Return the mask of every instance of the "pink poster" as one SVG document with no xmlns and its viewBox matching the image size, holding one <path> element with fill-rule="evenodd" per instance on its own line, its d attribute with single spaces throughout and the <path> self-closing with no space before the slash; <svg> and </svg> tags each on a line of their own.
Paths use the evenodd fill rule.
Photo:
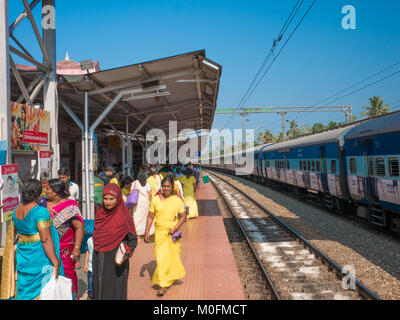
<svg viewBox="0 0 400 320">
<path fill-rule="evenodd" d="M 4 222 L 11 220 L 13 211 L 15 207 L 19 204 L 19 197 L 18 174 L 18 165 L 17 164 L 13 165 L 7 165 L 1 166 L 1 177 L 3 181 L 3 185 L 1 191 L 2 206 L 2 210 L 1 221 Z"/>
</svg>

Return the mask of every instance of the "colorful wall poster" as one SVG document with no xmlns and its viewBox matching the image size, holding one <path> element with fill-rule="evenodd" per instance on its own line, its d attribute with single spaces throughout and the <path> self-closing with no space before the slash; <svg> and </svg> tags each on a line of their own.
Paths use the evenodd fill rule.
<svg viewBox="0 0 400 320">
<path fill-rule="evenodd" d="M 51 171 L 51 152 L 49 151 L 39 151 L 38 153 L 39 159 L 38 163 L 39 163 L 38 173 L 39 177 L 38 179 L 42 182 L 43 187 L 45 187 L 50 179 Z"/>
<path fill-rule="evenodd" d="M 18 173 L 18 163 L 13 165 L 5 165 L 1 166 L 1 178 L 3 181 L 3 185 L 1 189 L 2 208 L 1 213 L 1 222 L 5 222 L 11 220 L 13 211 L 15 207 L 19 204 L 19 196 Z"/>
<path fill-rule="evenodd" d="M 48 147 L 49 143 L 50 121 L 50 113 L 41 109 L 31 107 L 25 104 L 21 104 L 13 102 L 11 104 L 11 142 L 13 150 L 23 150 L 27 151 L 32 150 L 38 150 L 41 148 Z"/>
</svg>

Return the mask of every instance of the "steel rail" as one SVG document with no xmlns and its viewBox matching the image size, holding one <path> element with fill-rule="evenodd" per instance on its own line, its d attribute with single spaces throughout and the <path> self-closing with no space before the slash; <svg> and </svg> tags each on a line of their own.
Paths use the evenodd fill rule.
<svg viewBox="0 0 400 320">
<path fill-rule="evenodd" d="M 278 291 L 273 281 L 269 275 L 264 265 L 252 243 L 247 234 L 242 224 L 238 218 L 235 214 L 233 209 L 231 205 L 227 200 L 220 189 L 212 179 L 210 179 L 211 182 L 217 191 L 217 192 L 221 197 L 224 201 L 231 213 L 235 221 L 239 227 L 249 246 L 252 252 L 268 283 L 269 287 L 268 289 L 271 291 L 271 295 L 274 300 L 283 300 Z M 220 180 L 224 181 L 223 179 Z"/>
<path fill-rule="evenodd" d="M 298 239 L 315 254 L 320 258 L 323 263 L 327 263 L 331 268 L 335 270 L 337 275 L 342 277 L 349 276 L 350 279 L 354 281 L 358 290 L 359 294 L 365 298 L 371 300 L 381 300 L 378 296 L 369 289 L 361 282 L 355 279 L 349 274 L 344 272 L 343 268 L 341 267 L 309 242 L 305 239 L 296 231 L 288 225 L 282 220 L 265 208 L 255 200 L 251 197 L 229 182 L 224 179 L 217 176 L 218 178 L 243 195 L 260 209 L 266 213 L 297 239 Z"/>
</svg>

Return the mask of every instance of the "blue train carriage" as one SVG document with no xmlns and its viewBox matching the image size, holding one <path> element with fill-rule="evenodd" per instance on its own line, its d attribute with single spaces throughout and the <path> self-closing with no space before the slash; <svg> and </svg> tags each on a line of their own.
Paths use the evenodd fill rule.
<svg viewBox="0 0 400 320">
<path fill-rule="evenodd" d="M 348 181 L 350 193 L 357 206 L 357 214 L 362 217 L 368 219 L 374 224 L 384 227 L 388 227 L 395 232 L 400 232 L 400 185 L 399 178 L 400 142 L 400 112 L 396 112 L 369 120 L 359 125 L 348 132 L 345 137 L 345 147 L 347 151 L 346 157 Z"/>
<path fill-rule="evenodd" d="M 264 144 L 259 146 L 255 148 L 254 153 L 254 171 L 251 179 L 259 183 L 263 183 L 265 178 L 266 178 L 266 173 L 264 172 L 265 164 L 265 160 L 263 155 L 263 151 L 268 147 L 274 145 L 274 143 L 267 143 L 269 144 Z"/>
<path fill-rule="evenodd" d="M 296 192 L 310 191 L 320 196 L 326 203 L 330 207 L 341 207 L 351 199 L 347 188 L 344 152 L 342 147 L 344 143 L 343 138 L 347 131 L 356 125 L 350 125 L 348 126 L 326 131 L 319 133 L 280 143 L 268 147 L 263 150 L 263 159 L 265 159 L 265 169 L 267 182 L 270 180 L 290 186 Z"/>
</svg>

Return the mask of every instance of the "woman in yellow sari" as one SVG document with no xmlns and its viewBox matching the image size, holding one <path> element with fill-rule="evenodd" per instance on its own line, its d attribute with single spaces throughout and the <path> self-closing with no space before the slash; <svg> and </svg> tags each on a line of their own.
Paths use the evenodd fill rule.
<svg viewBox="0 0 400 320">
<path fill-rule="evenodd" d="M 145 239 L 146 243 L 150 241 L 149 231 L 154 218 L 155 220 L 155 244 L 154 253 L 156 258 L 157 266 L 152 278 L 152 283 L 159 286 L 158 296 L 163 296 L 167 290 L 175 281 L 184 277 L 186 273 L 180 258 L 181 248 L 179 239 L 174 241 L 172 236 L 177 232 L 184 222 L 186 217 L 186 212 L 182 200 L 173 193 L 174 185 L 174 180 L 172 176 L 168 176 L 162 180 L 162 193 L 157 195 L 152 199 L 146 225 Z M 181 218 L 177 221 L 177 215 Z"/>
<path fill-rule="evenodd" d="M 197 183 L 196 179 L 193 175 L 192 172 L 193 173 L 192 169 L 187 168 L 185 172 L 185 175 L 179 180 L 182 185 L 183 189 L 183 193 L 184 201 L 185 206 L 189 208 L 189 213 L 187 217 L 189 219 L 198 217 L 198 208 L 195 196 L 195 194 L 197 187 Z"/>
<path fill-rule="evenodd" d="M 155 166 L 152 166 L 150 169 L 150 173 L 151 175 L 147 178 L 147 182 L 150 184 L 151 190 L 151 196 L 152 198 L 156 195 L 160 188 L 162 179 L 160 175 L 159 175 Z"/>
</svg>

